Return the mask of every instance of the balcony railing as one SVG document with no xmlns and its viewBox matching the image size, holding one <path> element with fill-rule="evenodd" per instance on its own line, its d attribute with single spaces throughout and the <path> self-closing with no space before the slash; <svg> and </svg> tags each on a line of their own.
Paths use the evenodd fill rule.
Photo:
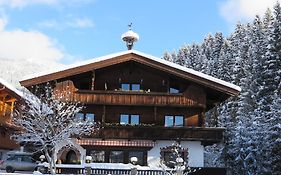
<svg viewBox="0 0 281 175">
<path fill-rule="evenodd" d="M 157 93 L 153 92 L 147 92 L 125 91 L 101 91 L 81 90 L 77 90 L 76 92 L 72 93 L 67 96 L 64 96 L 64 98 L 68 98 L 70 100 L 86 103 L 110 105 L 132 105 L 155 106 L 170 106 L 199 107 L 205 107 L 206 104 L 200 103 L 196 100 L 190 99 L 186 97 L 181 94 Z"/>
<path fill-rule="evenodd" d="M 175 127 L 153 126 L 131 126 L 125 125 L 127 126 L 113 125 L 106 126 L 102 127 L 99 132 L 93 134 L 92 136 L 97 138 L 108 139 L 117 139 L 140 140 L 178 140 L 176 139 L 184 140 L 201 141 L 204 145 L 208 145 L 222 141 L 224 128 L 212 128 L 190 127 Z"/>
</svg>

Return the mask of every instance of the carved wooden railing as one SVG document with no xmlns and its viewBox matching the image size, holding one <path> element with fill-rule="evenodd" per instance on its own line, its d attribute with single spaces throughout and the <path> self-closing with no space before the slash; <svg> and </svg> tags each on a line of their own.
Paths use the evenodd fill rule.
<svg viewBox="0 0 281 175">
<path fill-rule="evenodd" d="M 183 94 L 158 93 L 156 92 L 134 91 L 122 91 L 118 90 L 114 91 L 109 91 L 87 90 L 80 90 L 76 89 L 72 82 L 73 81 L 66 81 L 57 84 L 54 91 L 57 97 L 63 100 L 77 101 L 88 104 L 93 104 L 116 105 L 132 105 L 155 106 L 175 106 L 196 107 L 200 107 L 205 108 L 204 100 L 193 99 L 189 98 Z"/>
</svg>

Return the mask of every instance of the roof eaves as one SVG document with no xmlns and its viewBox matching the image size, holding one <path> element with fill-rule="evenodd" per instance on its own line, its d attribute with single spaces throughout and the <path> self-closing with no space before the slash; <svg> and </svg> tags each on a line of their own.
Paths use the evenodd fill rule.
<svg viewBox="0 0 281 175">
<path fill-rule="evenodd" d="M 1 84 L 6 88 L 13 92 L 20 97 L 23 97 L 23 93 L 22 92 L 18 90 L 9 83 L 3 79 L 1 77 L 0 80 L 0 84 Z"/>
<path fill-rule="evenodd" d="M 50 71 L 44 72 L 38 73 L 40 74 L 34 74 L 29 76 L 23 77 L 25 78 L 20 81 L 26 81 L 51 74 L 59 73 L 60 72 L 75 68 L 84 66 L 98 62 L 104 61 L 113 58 L 132 53 L 149 59 L 154 61 L 174 68 L 182 71 L 209 81 L 214 82 L 218 84 L 229 88 L 235 90 L 238 94 L 241 90 L 242 89 L 240 87 L 228 82 L 219 79 L 205 74 L 194 70 L 174 63 L 154 56 L 138 51 L 134 50 L 126 50 L 128 51 L 124 51 L 111 54 L 100 57 L 95 58 L 66 66 L 62 68 Z M 237 94 L 232 94 L 235 95 Z"/>
</svg>

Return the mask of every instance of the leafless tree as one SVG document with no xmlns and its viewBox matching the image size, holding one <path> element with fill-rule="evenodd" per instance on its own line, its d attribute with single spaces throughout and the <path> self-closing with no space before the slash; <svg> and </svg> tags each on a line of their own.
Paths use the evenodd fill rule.
<svg viewBox="0 0 281 175">
<path fill-rule="evenodd" d="M 88 120 L 77 120 L 75 114 L 81 111 L 83 107 L 80 103 L 63 100 L 58 95 L 54 95 L 52 88 L 47 84 L 43 89 L 43 91 L 41 87 L 41 93 L 36 92 L 37 96 L 33 94 L 26 90 L 23 97 L 26 102 L 16 110 L 15 109 L 13 116 L 13 123 L 20 128 L 12 137 L 19 143 L 23 142 L 36 145 L 36 150 L 44 152 L 47 161 L 48 161 L 51 173 L 52 174 L 56 174 L 56 160 L 54 160 L 55 152 L 55 146 L 63 140 L 70 141 L 70 137 L 79 137 L 84 135 L 88 135 L 97 130 L 98 130 L 98 126 L 95 122 Z"/>
</svg>

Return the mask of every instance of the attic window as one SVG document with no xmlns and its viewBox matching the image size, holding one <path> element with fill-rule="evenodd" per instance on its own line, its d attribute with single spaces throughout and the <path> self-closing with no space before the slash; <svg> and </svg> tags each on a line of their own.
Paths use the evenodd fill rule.
<svg viewBox="0 0 281 175">
<path fill-rule="evenodd" d="M 174 87 L 170 87 L 169 89 L 169 93 L 175 94 L 179 93 L 179 89 L 178 89 Z"/>
<path fill-rule="evenodd" d="M 141 85 L 140 84 L 136 84 L 122 83 L 121 86 L 122 91 L 131 91 L 129 90 L 134 91 L 140 91 Z"/>
<path fill-rule="evenodd" d="M 131 90 L 134 91 L 140 91 L 140 84 L 132 84 L 131 87 L 132 87 Z"/>
<path fill-rule="evenodd" d="M 122 85 L 121 83 L 121 87 L 122 91 L 129 91 L 130 89 L 130 84 L 123 83 Z"/>
</svg>

